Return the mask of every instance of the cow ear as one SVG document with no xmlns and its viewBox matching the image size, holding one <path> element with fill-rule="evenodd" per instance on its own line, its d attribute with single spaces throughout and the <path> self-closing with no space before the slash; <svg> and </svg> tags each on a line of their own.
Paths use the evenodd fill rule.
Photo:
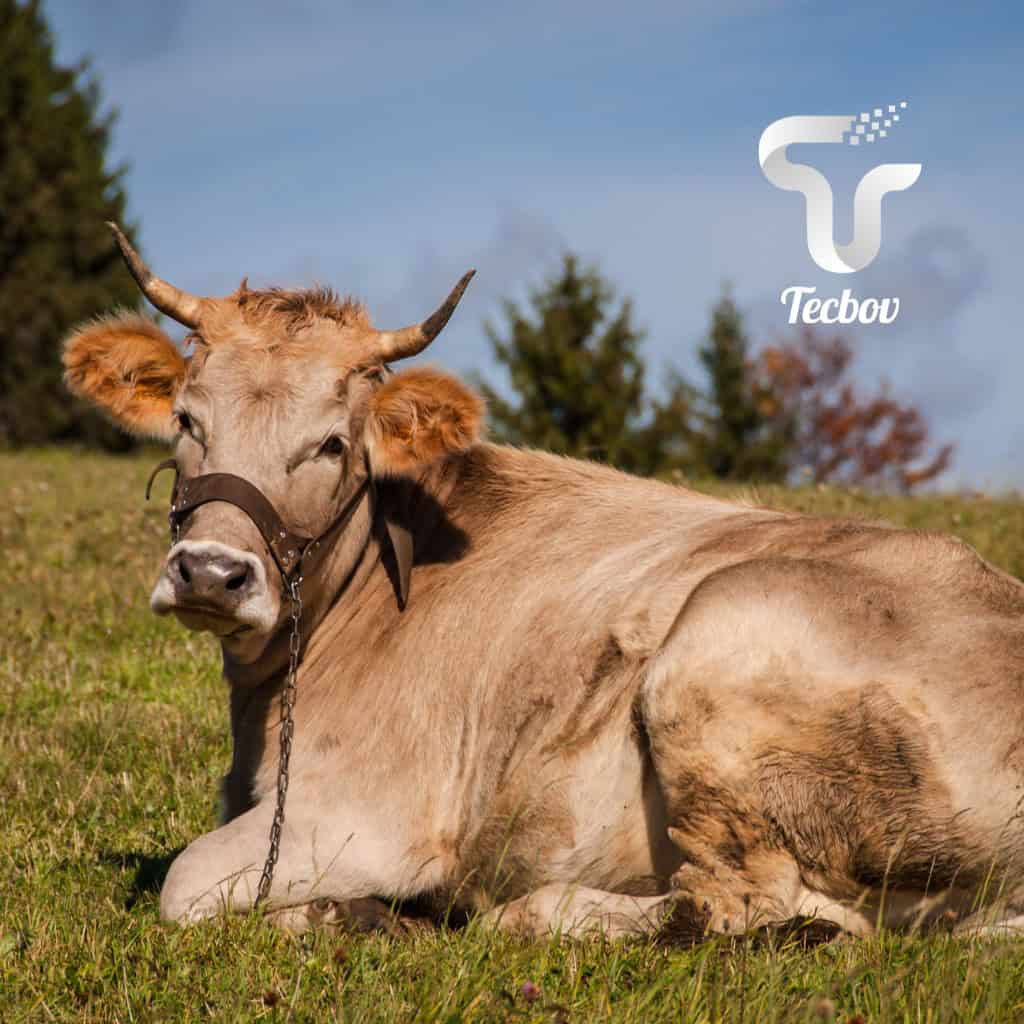
<svg viewBox="0 0 1024 1024">
<path fill-rule="evenodd" d="M 77 329 L 65 341 L 63 356 L 65 383 L 71 392 L 97 405 L 121 428 L 131 433 L 169 440 L 175 436 L 172 412 L 173 402 L 186 374 L 186 361 L 169 337 L 151 321 L 136 314 L 123 314 L 99 319 Z"/>
<path fill-rule="evenodd" d="M 372 472 L 382 475 L 413 475 L 425 466 L 446 456 L 465 451 L 479 439 L 484 410 L 483 402 L 476 394 L 454 377 L 428 368 L 414 368 L 392 375 L 372 394 L 366 428 L 367 444 Z"/>
</svg>

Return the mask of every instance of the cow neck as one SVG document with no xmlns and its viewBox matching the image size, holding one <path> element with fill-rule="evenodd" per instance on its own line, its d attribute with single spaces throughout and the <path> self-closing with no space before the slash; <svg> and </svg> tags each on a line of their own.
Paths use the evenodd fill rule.
<svg viewBox="0 0 1024 1024">
<path fill-rule="evenodd" d="M 458 482 L 460 459 L 456 458 L 428 468 L 416 479 L 377 479 L 344 531 L 320 558 L 317 572 L 305 578 L 302 587 L 302 650 L 307 650 L 328 617 L 332 633 L 341 629 L 356 613 L 369 585 L 386 587 L 392 595 L 394 614 L 399 615 L 403 604 L 399 569 L 388 524 L 397 522 L 407 528 L 415 555 L 425 551 L 447 519 L 447 506 Z M 229 683 L 250 689 L 279 688 L 287 669 L 289 631 L 286 623 L 274 636 L 261 656 L 249 665 L 236 660 L 222 645 L 224 675 Z M 416 584 L 413 572 L 409 602 L 415 606 Z"/>
<path fill-rule="evenodd" d="M 346 526 L 318 555 L 308 574 L 303 566 L 301 590 L 302 604 L 301 633 L 302 649 L 306 648 L 326 614 L 334 604 L 343 598 L 355 598 L 364 586 L 380 556 L 374 523 L 378 513 L 373 486 L 367 490 Z M 287 617 L 261 654 L 253 662 L 243 662 L 222 643 L 223 673 L 229 683 L 251 689 L 269 684 L 276 688 L 282 681 L 288 666 L 290 626 Z M 282 595 L 282 600 L 287 604 L 287 595 Z"/>
</svg>

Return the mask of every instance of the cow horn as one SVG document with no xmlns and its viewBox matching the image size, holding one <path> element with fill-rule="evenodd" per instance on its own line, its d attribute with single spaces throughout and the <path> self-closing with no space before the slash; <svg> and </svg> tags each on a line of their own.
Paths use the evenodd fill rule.
<svg viewBox="0 0 1024 1024">
<path fill-rule="evenodd" d="M 443 329 L 449 320 L 474 274 L 476 269 L 469 269 L 462 277 L 439 308 L 423 322 L 394 331 L 380 331 L 376 333 L 375 351 L 386 362 L 413 356 L 425 349 Z"/>
<path fill-rule="evenodd" d="M 202 308 L 202 299 L 181 290 L 153 274 L 139 255 L 116 223 L 108 222 L 108 226 L 132 275 L 146 298 L 159 310 L 185 326 L 194 328 L 198 326 Z"/>
</svg>

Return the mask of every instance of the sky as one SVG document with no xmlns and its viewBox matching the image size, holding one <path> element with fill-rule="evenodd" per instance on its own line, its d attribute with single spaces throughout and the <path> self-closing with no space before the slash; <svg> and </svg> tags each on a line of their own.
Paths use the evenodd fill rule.
<svg viewBox="0 0 1024 1024">
<path fill-rule="evenodd" d="M 431 361 L 459 372 L 475 369 L 502 383 L 481 324 L 501 321 L 501 298 L 521 299 L 556 269 L 567 248 L 596 264 L 634 305 L 654 386 L 669 365 L 697 379 L 696 352 L 721 289 L 731 288 L 755 345 L 793 336 L 779 295 L 792 284 L 817 288 L 817 296 L 900 297 L 900 316 L 890 325 L 843 329 L 855 349 L 858 380 L 919 404 L 939 440 L 956 443 L 956 457 L 943 485 L 997 491 L 1024 487 L 1024 341 L 1016 301 L 1022 260 L 1013 254 L 1024 225 L 1024 5 L 686 0 L 520 0 L 516 5 L 440 0 L 431 3 L 192 0 L 47 0 L 44 5 L 62 63 L 90 58 L 107 106 L 118 109 L 112 159 L 128 166 L 125 182 L 144 253 L 158 274 L 195 293 L 224 294 L 248 274 L 252 285 L 328 283 L 365 301 L 378 326 L 398 326 L 427 316 L 469 265 L 479 271 L 452 322 L 430 351 Z M 881 253 L 858 274 L 821 271 L 807 253 L 803 197 L 771 186 L 757 164 L 757 141 L 767 124 L 789 115 L 849 114 L 907 100 L 898 131 L 868 147 L 801 145 L 789 156 L 820 168 L 833 184 L 837 242 L 849 241 L 855 184 L 877 163 L 921 163 L 919 181 L 883 201 Z"/>
</svg>

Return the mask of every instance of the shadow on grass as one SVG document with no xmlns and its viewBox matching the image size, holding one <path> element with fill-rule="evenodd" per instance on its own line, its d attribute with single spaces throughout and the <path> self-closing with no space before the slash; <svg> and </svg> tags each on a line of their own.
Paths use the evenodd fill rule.
<svg viewBox="0 0 1024 1024">
<path fill-rule="evenodd" d="M 125 901 L 125 908 L 130 910 L 145 896 L 158 893 L 161 888 L 172 863 L 184 847 L 166 855 L 154 856 L 134 851 L 105 851 L 100 853 L 98 859 L 101 863 L 116 866 L 123 870 L 135 870 L 129 894 Z"/>
</svg>

